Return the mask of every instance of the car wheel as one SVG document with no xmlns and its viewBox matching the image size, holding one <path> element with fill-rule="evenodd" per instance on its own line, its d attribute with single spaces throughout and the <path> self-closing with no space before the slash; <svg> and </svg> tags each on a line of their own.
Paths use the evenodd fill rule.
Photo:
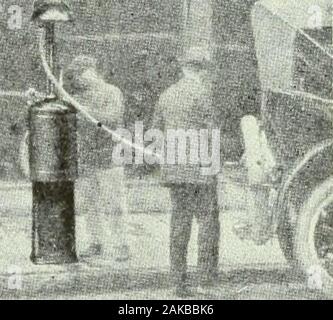
<svg viewBox="0 0 333 320">
<path fill-rule="evenodd" d="M 294 251 L 297 264 L 304 274 L 315 276 L 318 286 L 327 294 L 333 298 L 333 178 L 330 178 L 316 187 L 307 198 L 304 202 L 299 212 L 298 218 L 295 231 L 294 244 Z M 313 275 L 314 271 L 317 274 Z"/>
</svg>

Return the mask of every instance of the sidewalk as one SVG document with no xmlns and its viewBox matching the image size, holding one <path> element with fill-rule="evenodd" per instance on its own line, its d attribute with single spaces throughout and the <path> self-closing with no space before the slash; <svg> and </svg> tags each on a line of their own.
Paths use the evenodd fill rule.
<svg viewBox="0 0 333 320">
<path fill-rule="evenodd" d="M 43 298 L 47 297 L 56 298 L 68 296 L 72 297 L 98 294 L 102 295 L 129 290 L 138 291 L 150 288 L 170 290 L 168 235 L 168 224 L 169 216 L 163 215 L 130 215 L 127 223 L 131 253 L 131 258 L 128 263 L 115 263 L 107 254 L 98 259 L 80 260 L 79 264 L 64 266 L 35 266 L 29 261 L 30 249 L 30 219 L 22 216 L 16 219 L 15 224 L 9 216 L 2 219 L 1 236 L 0 283 L 0 298 Z M 264 277 L 266 273 L 268 277 L 282 276 L 288 268 L 279 254 L 271 254 L 276 251 L 276 244 L 271 244 L 264 248 L 257 248 L 249 244 L 240 242 L 230 234 L 231 225 L 229 221 L 224 221 L 224 234 L 221 240 L 221 252 L 220 267 L 222 271 L 231 275 L 238 270 L 251 270 L 258 276 Z M 79 217 L 77 221 L 77 248 L 79 256 L 84 251 L 86 244 L 83 219 Z M 229 291 L 234 292 L 243 288 L 248 280 L 235 275 L 233 282 L 224 284 L 224 295 L 230 296 Z M 194 270 L 196 262 L 196 241 L 197 227 L 195 224 L 189 250 L 189 258 L 190 270 Z M 22 282 L 18 289 L 11 289 L 10 284 L 17 275 Z"/>
<path fill-rule="evenodd" d="M 85 219 L 83 214 L 77 215 L 77 250 L 80 262 L 74 265 L 60 266 L 34 266 L 29 259 L 31 248 L 31 191 L 28 185 L 20 188 L 0 188 L 3 209 L 1 213 L 0 228 L 1 253 L 0 258 L 0 298 L 54 298 L 65 297 L 111 295 L 117 297 L 127 290 L 131 290 L 134 297 L 136 292 L 151 288 L 155 290 L 166 290 L 164 295 L 170 295 L 169 254 L 169 214 L 152 212 L 137 214 L 133 213 L 128 215 L 126 219 L 126 231 L 131 252 L 131 259 L 126 263 L 115 263 L 107 252 L 101 258 L 84 260 L 80 256 L 89 244 L 89 240 L 85 227 Z M 220 268 L 222 272 L 228 274 L 229 280 L 223 282 L 223 293 L 217 293 L 219 297 L 232 297 L 244 288 L 251 278 L 263 281 L 277 282 L 277 279 L 285 279 L 288 268 L 276 240 L 269 243 L 264 247 L 257 247 L 250 243 L 238 240 L 232 233 L 232 228 L 236 218 L 245 213 L 240 211 L 233 211 L 229 210 L 221 213 L 222 234 L 220 248 Z M 189 249 L 189 259 L 190 270 L 194 271 L 197 255 L 196 249 L 197 225 L 195 222 Z M 104 239 L 104 247 L 108 248 L 111 235 L 107 233 Z M 252 273 L 249 279 L 241 277 L 248 272 Z M 293 278 L 287 281 L 295 282 L 299 280 Z"/>
</svg>

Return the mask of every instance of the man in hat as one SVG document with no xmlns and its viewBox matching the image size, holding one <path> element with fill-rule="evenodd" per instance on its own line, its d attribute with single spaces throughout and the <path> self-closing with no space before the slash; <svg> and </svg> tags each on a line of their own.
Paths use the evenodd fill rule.
<svg viewBox="0 0 333 320">
<path fill-rule="evenodd" d="M 172 209 L 170 239 L 170 255 L 171 269 L 175 282 L 177 295 L 184 296 L 191 294 L 187 280 L 187 256 L 193 218 L 197 218 L 199 226 L 198 245 L 198 272 L 199 288 L 206 288 L 216 284 L 218 272 L 219 244 L 220 234 L 219 209 L 218 204 L 216 175 L 202 175 L 201 165 L 185 164 L 170 165 L 161 163 L 161 182 L 169 188 L 172 202 Z M 168 130 L 194 130 L 199 133 L 200 129 L 218 129 L 219 125 L 216 121 L 215 112 L 212 102 L 212 84 L 210 68 L 211 58 L 209 49 L 200 47 L 192 47 L 187 52 L 181 62 L 183 77 L 175 84 L 166 90 L 160 97 L 154 116 L 154 127 L 162 130 L 167 134 Z"/>
<path fill-rule="evenodd" d="M 119 261 L 125 261 L 129 259 L 129 249 L 126 239 L 126 233 L 124 229 L 124 216 L 127 212 L 126 200 L 125 179 L 123 167 L 116 167 L 112 165 L 112 138 L 94 125 L 78 115 L 78 134 L 79 168 L 80 179 L 78 183 L 78 207 L 87 213 L 86 220 L 87 230 L 90 240 L 90 245 L 85 255 L 94 257 L 108 254 L 107 249 L 103 244 L 103 240 L 110 234 L 112 243 L 108 244 L 111 249 L 112 259 Z M 105 124 L 115 129 L 123 125 L 124 104 L 122 92 L 116 87 L 105 82 L 103 78 L 98 71 L 96 59 L 88 56 L 77 56 L 65 70 L 63 74 L 63 80 L 64 89 L 86 108 L 86 111 Z M 29 135 L 25 134 L 20 147 L 20 163 L 22 172 L 27 178 L 30 174 L 28 155 L 28 147 Z"/>
<path fill-rule="evenodd" d="M 123 167 L 116 167 L 112 163 L 112 137 L 86 120 L 79 117 L 78 126 L 79 172 L 82 178 L 79 183 L 83 198 L 82 208 L 88 211 L 87 218 L 87 230 L 91 240 L 87 255 L 98 255 L 111 253 L 106 251 L 110 247 L 114 260 L 128 260 L 129 254 L 123 218 L 127 211 L 126 202 L 125 179 Z M 77 56 L 64 71 L 63 79 L 64 89 L 85 107 L 87 112 L 106 125 L 114 129 L 123 127 L 124 105 L 123 95 L 119 88 L 107 83 L 99 73 L 96 59 L 89 56 Z M 109 232 L 113 243 L 103 246 L 103 241 Z"/>
</svg>

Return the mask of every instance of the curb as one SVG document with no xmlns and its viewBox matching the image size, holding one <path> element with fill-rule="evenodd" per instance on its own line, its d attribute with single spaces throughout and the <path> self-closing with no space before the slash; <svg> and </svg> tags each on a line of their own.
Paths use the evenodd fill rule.
<svg viewBox="0 0 333 320">
<path fill-rule="evenodd" d="M 110 264 L 83 263 L 61 267 L 57 270 L 47 270 L 47 266 L 36 267 L 36 271 L 30 270 L 22 274 L 20 280 L 20 286 L 15 289 L 10 289 L 9 284 L 10 278 L 16 275 L 4 274 L 0 274 L 0 299 L 62 299 L 67 296 L 72 298 L 76 296 L 107 294 L 130 290 L 134 291 L 138 290 L 153 289 L 171 289 L 173 283 L 171 274 L 167 268 L 157 270 L 153 269 L 114 269 Z M 221 283 L 221 287 L 232 296 L 237 295 L 240 289 L 244 287 L 244 279 L 239 278 L 239 273 L 255 272 L 259 269 L 254 266 L 240 270 L 223 266 L 224 272 L 220 275 Z M 196 274 L 194 266 L 189 268 L 189 280 L 192 284 L 196 284 Z M 282 266 L 276 266 L 281 274 L 286 274 L 284 281 L 288 282 L 288 273 L 289 268 L 280 269 Z M 270 282 L 266 275 L 259 275 L 259 282 Z M 298 280 L 293 278 L 294 283 L 298 286 Z M 276 272 L 272 270 L 269 272 Z"/>
</svg>

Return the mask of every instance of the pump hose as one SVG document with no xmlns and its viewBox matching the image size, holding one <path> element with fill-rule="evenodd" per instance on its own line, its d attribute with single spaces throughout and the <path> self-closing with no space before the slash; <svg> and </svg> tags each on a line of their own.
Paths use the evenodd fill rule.
<svg viewBox="0 0 333 320">
<path fill-rule="evenodd" d="M 80 113 L 89 121 L 97 126 L 118 140 L 125 145 L 142 152 L 146 155 L 154 157 L 159 160 L 163 160 L 160 154 L 155 153 L 145 149 L 144 147 L 126 139 L 113 130 L 106 126 L 96 119 L 86 111 L 84 107 L 78 102 L 68 93 L 64 89 L 52 72 L 49 66 L 46 58 L 45 47 L 45 42 L 44 32 L 41 32 L 39 44 L 39 50 L 42 63 L 45 72 L 47 77 L 53 84 L 57 92 L 58 97 L 65 101 L 69 103 Z M 306 38 L 321 50 L 329 57 L 332 59 L 333 55 L 331 54 L 322 46 L 314 39 L 304 31 L 293 27 L 286 19 L 282 19 L 287 25 L 291 26 L 296 29 Z"/>
<path fill-rule="evenodd" d="M 158 154 L 145 149 L 144 147 L 126 139 L 120 135 L 115 131 L 106 126 L 96 119 L 86 111 L 84 107 L 71 96 L 62 86 L 56 78 L 49 66 L 46 57 L 44 32 L 41 32 L 39 43 L 39 51 L 43 67 L 47 77 L 52 83 L 57 91 L 57 96 L 64 101 L 68 102 L 70 104 L 81 114 L 89 121 L 112 136 L 125 145 L 135 149 L 142 152 L 146 155 L 154 157 L 160 160 L 162 160 L 161 156 Z"/>
</svg>

